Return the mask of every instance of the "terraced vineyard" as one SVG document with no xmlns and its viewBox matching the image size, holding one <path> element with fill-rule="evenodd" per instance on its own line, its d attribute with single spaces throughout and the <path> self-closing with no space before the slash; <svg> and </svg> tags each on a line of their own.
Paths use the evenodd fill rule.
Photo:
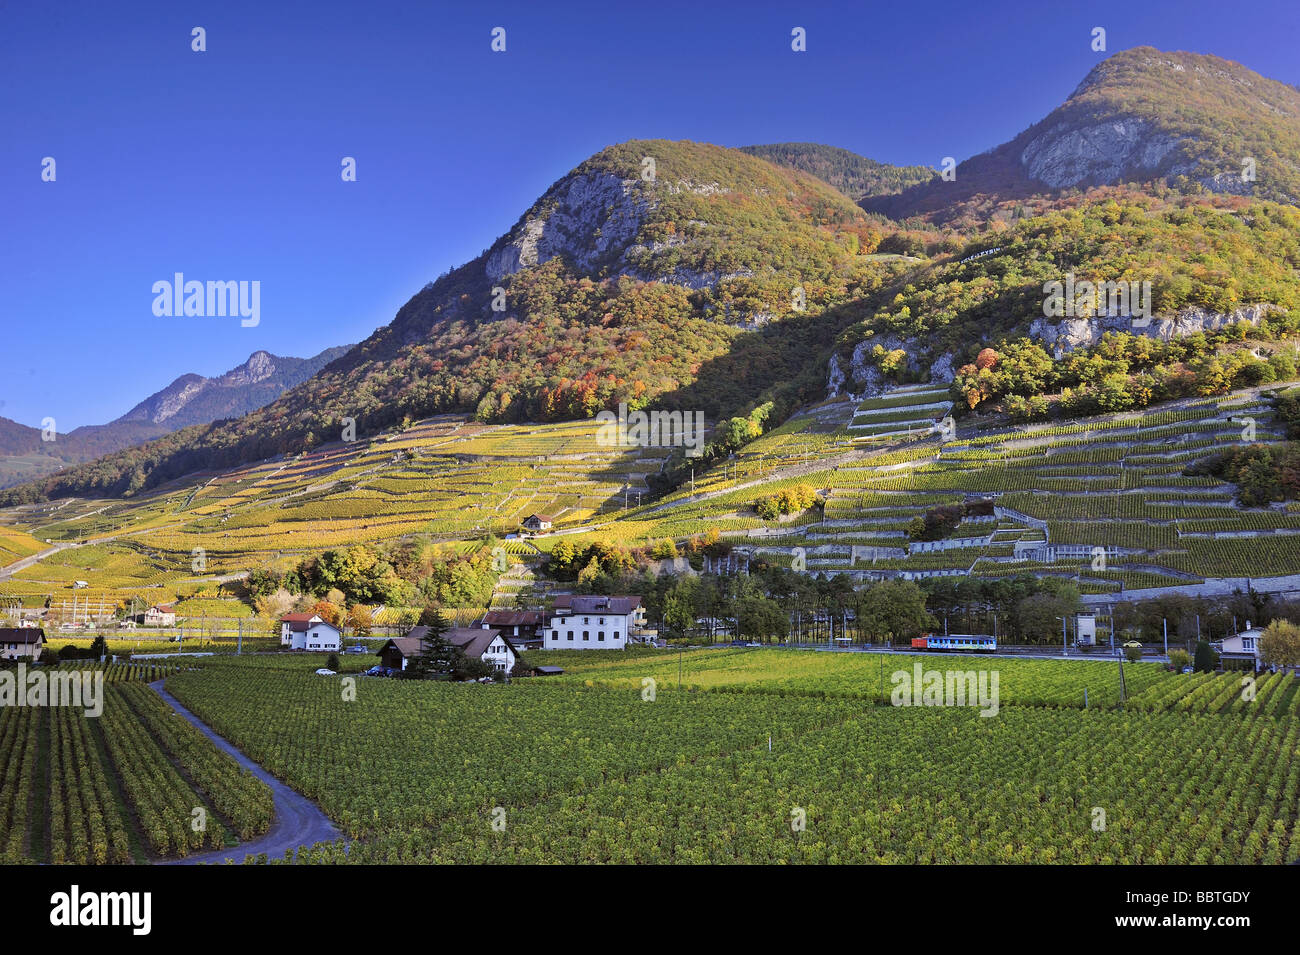
<svg viewBox="0 0 1300 955">
<path fill-rule="evenodd" d="M 837 458 L 829 468 L 807 463 L 797 475 L 756 483 L 746 466 L 773 453 L 764 436 L 738 456 L 739 479 L 701 484 L 698 494 L 678 493 L 665 506 L 642 509 L 617 522 L 621 539 L 652 539 L 712 526 L 750 553 L 787 567 L 798 554 L 810 571 L 847 572 L 866 578 L 948 575 L 1004 576 L 1022 572 L 1074 578 L 1083 593 L 1118 595 L 1131 590 L 1197 584 L 1210 577 L 1256 578 L 1300 572 L 1300 524 L 1294 511 L 1238 508 L 1232 486 L 1206 477 L 1183 477 L 1182 468 L 1215 450 L 1243 444 L 1243 418 L 1255 420 L 1254 441 L 1273 441 L 1267 398 L 1254 393 L 1188 401 L 1167 408 L 1056 425 L 1036 425 L 989 431 L 964 420 L 955 433 L 894 435 L 891 449 Z M 909 522 L 929 508 L 982 500 L 993 506 L 993 518 L 968 518 L 947 539 L 920 543 L 909 538 Z M 780 522 L 760 520 L 751 505 L 758 495 L 797 481 L 819 487 L 825 506 Z M 863 404 L 867 413 L 890 418 L 932 394 L 916 386 Z M 926 406 L 923 414 L 940 414 L 945 408 Z"/>
<path fill-rule="evenodd" d="M 1254 391 L 1183 402 L 1138 413 L 1013 428 L 963 418 L 954 432 L 939 426 L 952 407 L 940 388 L 918 384 L 855 404 L 837 399 L 807 409 L 660 500 L 649 501 L 647 476 L 665 467 L 671 448 L 623 449 L 600 446 L 594 421 L 526 426 L 486 426 L 455 417 L 432 418 L 395 433 L 215 474 L 201 474 L 128 502 L 66 501 L 10 509 L 5 515 L 14 555 L 42 540 L 92 543 L 60 550 L 0 581 L 0 598 L 30 606 L 89 582 L 80 595 L 111 600 L 126 591 L 185 596 L 223 576 L 265 566 L 284 569 L 303 555 L 333 546 L 427 534 L 454 546 L 513 531 L 530 512 L 546 513 L 575 544 L 596 540 L 642 543 L 715 529 L 750 556 L 818 572 L 849 572 L 860 578 L 1033 574 L 1073 578 L 1084 594 L 1114 596 L 1217 579 L 1287 575 L 1300 571 L 1300 513 L 1292 509 L 1243 509 L 1234 502 L 1235 488 L 1209 477 L 1184 477 L 1182 468 L 1217 449 L 1243 444 L 1243 419 L 1254 421 L 1253 441 L 1274 440 L 1267 394 Z M 971 516 L 940 541 L 914 541 L 910 522 L 934 507 L 974 502 L 993 509 L 992 515 Z M 803 483 L 819 490 L 819 507 L 766 521 L 753 510 L 758 498 Z M 513 560 L 533 560 L 558 539 L 553 535 L 506 544 Z"/>
</svg>

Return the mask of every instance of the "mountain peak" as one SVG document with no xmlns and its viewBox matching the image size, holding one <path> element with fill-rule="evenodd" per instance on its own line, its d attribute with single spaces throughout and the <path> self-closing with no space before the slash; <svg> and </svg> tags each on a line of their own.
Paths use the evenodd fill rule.
<svg viewBox="0 0 1300 955">
<path fill-rule="evenodd" d="M 795 227 L 856 220 L 862 215 L 847 198 L 813 175 L 782 167 L 735 149 L 690 141 L 632 140 L 602 149 L 551 186 L 506 235 L 489 250 L 483 266 L 488 278 L 495 282 L 558 258 L 577 272 L 589 275 L 621 275 L 699 288 L 712 285 L 729 276 L 744 274 L 751 263 L 735 262 L 736 268 L 725 268 L 715 246 L 744 223 L 735 218 L 739 208 L 748 207 L 756 214 L 775 214 Z"/>
<path fill-rule="evenodd" d="M 210 378 L 191 373 L 180 376 L 165 388 L 148 397 L 114 422 L 146 421 L 172 430 L 193 424 L 237 416 L 266 404 L 288 389 L 310 377 L 331 361 L 348 351 L 347 346 L 328 349 L 311 358 L 305 359 L 279 357 L 265 350 L 256 350 L 241 364 L 219 376 Z"/>
<path fill-rule="evenodd" d="M 958 165 L 955 182 L 933 181 L 893 196 L 863 201 L 863 207 L 899 218 L 920 214 L 942 219 L 954 216 L 963 202 L 978 196 L 1017 198 L 1063 189 L 1162 180 L 1182 190 L 1251 195 L 1293 203 L 1300 190 L 1300 90 L 1256 73 L 1241 64 L 1210 55 L 1139 47 L 1115 53 L 1094 67 L 1062 105 L 1009 142 Z"/>
</svg>

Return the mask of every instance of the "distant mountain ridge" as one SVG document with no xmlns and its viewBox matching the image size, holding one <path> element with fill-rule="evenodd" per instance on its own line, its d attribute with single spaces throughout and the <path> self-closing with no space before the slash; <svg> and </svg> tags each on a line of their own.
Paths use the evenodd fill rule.
<svg viewBox="0 0 1300 955">
<path fill-rule="evenodd" d="M 334 360 L 345 354 L 351 346 L 331 347 L 310 358 L 281 357 L 262 350 L 253 353 L 246 362 L 219 376 L 209 378 L 193 373 L 180 376 L 168 386 L 149 396 L 123 415 L 106 424 L 81 426 L 48 442 L 42 439 L 42 430 L 0 416 L 0 487 L 6 487 L 142 443 L 182 428 L 240 416 L 271 403 L 290 388 L 310 378 Z"/>
<path fill-rule="evenodd" d="M 928 166 L 898 166 L 880 162 L 839 147 L 813 143 L 777 143 L 739 147 L 741 151 L 773 163 L 814 175 L 856 201 L 876 196 L 898 193 L 907 188 L 933 179 L 938 173 Z"/>
<path fill-rule="evenodd" d="M 289 388 L 305 380 L 348 351 L 351 346 L 331 347 L 310 358 L 279 357 L 262 350 L 253 353 L 246 362 L 219 376 L 208 378 L 195 374 L 182 375 L 165 388 L 146 398 L 125 414 L 109 423 L 144 422 L 166 426 L 166 430 L 174 430 L 191 425 L 240 416 L 268 404 Z"/>
</svg>

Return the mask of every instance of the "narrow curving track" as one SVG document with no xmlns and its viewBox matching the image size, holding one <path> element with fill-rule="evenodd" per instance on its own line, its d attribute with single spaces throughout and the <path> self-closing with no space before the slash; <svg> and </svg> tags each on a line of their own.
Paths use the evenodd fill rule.
<svg viewBox="0 0 1300 955">
<path fill-rule="evenodd" d="M 242 863 L 246 856 L 266 853 L 268 860 L 285 857 L 285 853 L 316 842 L 337 840 L 342 834 L 316 804 L 281 782 L 209 727 L 165 690 L 163 679 L 148 684 L 172 709 L 207 736 L 218 748 L 229 754 L 243 767 L 269 786 L 273 793 L 275 817 L 267 834 L 235 847 L 191 855 L 183 859 L 169 860 L 160 864 Z"/>
</svg>

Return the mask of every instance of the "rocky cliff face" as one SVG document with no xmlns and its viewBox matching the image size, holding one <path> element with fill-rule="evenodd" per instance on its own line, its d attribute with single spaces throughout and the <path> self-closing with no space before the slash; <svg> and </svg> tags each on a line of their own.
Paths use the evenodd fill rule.
<svg viewBox="0 0 1300 955">
<path fill-rule="evenodd" d="M 658 207 L 658 191 L 677 192 L 686 191 L 703 196 L 720 195 L 728 191 L 719 183 L 689 180 L 649 183 L 639 179 L 626 179 L 607 172 L 594 171 L 571 176 L 552 189 L 488 255 L 483 266 L 490 281 L 498 282 L 522 270 L 534 267 L 560 257 L 578 272 L 593 274 L 603 267 L 614 275 L 624 275 L 643 281 L 660 281 L 695 289 L 712 287 L 720 282 L 754 274 L 748 269 L 729 271 L 693 269 L 680 265 L 666 271 L 654 268 L 657 257 L 690 241 L 676 234 L 665 240 L 638 241 L 642 225 Z M 761 324 L 761 315 L 740 319 Z"/>
<path fill-rule="evenodd" d="M 613 252 L 620 253 L 634 242 L 648 204 L 639 181 L 601 172 L 572 176 L 534 209 L 487 258 L 484 268 L 490 280 L 498 281 L 523 269 L 537 266 L 561 255 L 582 272 L 589 272 Z"/>
<path fill-rule="evenodd" d="M 1267 304 L 1241 306 L 1228 313 L 1211 312 L 1198 308 L 1185 309 L 1172 316 L 1150 318 L 1148 326 L 1135 325 L 1132 318 L 1120 316 L 1108 316 L 1085 318 L 1039 318 L 1030 323 L 1029 337 L 1041 342 L 1051 350 L 1059 349 L 1065 354 L 1076 348 L 1097 344 L 1106 332 L 1127 332 L 1165 340 L 1199 332 L 1213 331 L 1242 321 L 1255 326 L 1265 314 L 1278 310 L 1278 306 Z"/>
<path fill-rule="evenodd" d="M 1153 129 L 1150 123 L 1128 117 L 1072 128 L 1062 122 L 1031 139 L 1021 152 L 1020 163 L 1030 177 L 1052 188 L 1064 188 L 1087 182 L 1109 183 L 1124 178 L 1149 178 L 1161 172 L 1167 175 L 1189 174 L 1195 170 L 1194 162 L 1184 161 L 1162 168 L 1167 157 L 1184 142 L 1182 138 Z"/>
</svg>

